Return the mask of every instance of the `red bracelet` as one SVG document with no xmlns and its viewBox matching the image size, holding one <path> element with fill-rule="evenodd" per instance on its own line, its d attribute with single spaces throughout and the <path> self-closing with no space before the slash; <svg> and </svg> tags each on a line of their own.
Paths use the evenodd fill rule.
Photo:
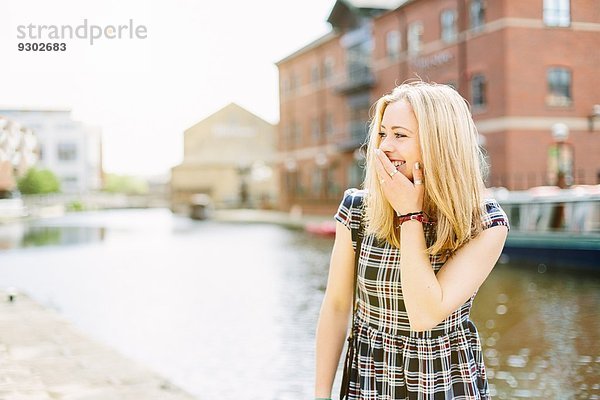
<svg viewBox="0 0 600 400">
<path fill-rule="evenodd" d="M 398 228 L 405 222 L 411 220 L 415 220 L 420 222 L 424 224 L 433 224 L 433 222 L 429 217 L 427 214 L 422 211 L 418 211 L 420 212 L 416 212 L 402 215 L 399 216 L 399 223 L 397 227 Z"/>
</svg>

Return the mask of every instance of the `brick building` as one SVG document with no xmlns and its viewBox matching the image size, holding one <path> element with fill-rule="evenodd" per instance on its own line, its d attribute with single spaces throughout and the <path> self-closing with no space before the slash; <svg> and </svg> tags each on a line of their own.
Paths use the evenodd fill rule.
<svg viewBox="0 0 600 400">
<path fill-rule="evenodd" d="M 397 83 L 416 77 L 453 86 L 470 102 L 473 115 L 491 164 L 487 186 L 503 186 L 514 190 L 557 183 L 559 170 L 564 179 L 561 184 L 597 184 L 600 177 L 600 4 L 595 0 L 417 0 L 391 1 L 337 0 L 327 21 L 333 26 L 331 32 L 278 62 L 280 81 L 279 161 L 283 189 L 281 207 L 285 210 L 296 204 L 308 212 L 331 212 L 346 187 L 358 186 L 362 178 L 361 157 L 357 150 L 364 141 L 370 106 Z"/>
</svg>

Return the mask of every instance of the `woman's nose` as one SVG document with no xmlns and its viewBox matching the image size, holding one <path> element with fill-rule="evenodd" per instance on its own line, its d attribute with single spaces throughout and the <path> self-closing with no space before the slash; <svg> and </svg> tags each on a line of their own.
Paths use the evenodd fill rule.
<svg viewBox="0 0 600 400">
<path fill-rule="evenodd" d="M 385 152 L 387 151 L 391 151 L 393 150 L 391 146 L 391 144 L 387 137 L 385 137 L 380 143 L 380 144 L 379 148 L 383 151 Z"/>
</svg>

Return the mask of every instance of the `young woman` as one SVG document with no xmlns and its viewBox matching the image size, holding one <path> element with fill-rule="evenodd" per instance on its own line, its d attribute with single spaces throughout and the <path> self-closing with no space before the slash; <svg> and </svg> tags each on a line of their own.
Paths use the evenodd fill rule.
<svg viewBox="0 0 600 400">
<path fill-rule="evenodd" d="M 418 82 L 400 85 L 377 101 L 368 139 L 364 190 L 348 189 L 336 214 L 337 225 L 327 287 L 319 318 L 316 343 L 316 399 L 329 399 L 347 332 L 349 316 L 353 306 L 354 262 L 356 241 L 352 231 L 362 236 L 357 277 L 357 308 L 354 329 L 355 351 L 351 361 L 347 399 L 389 400 L 408 399 L 490 399 L 479 335 L 469 316 L 474 297 L 500 256 L 509 228 L 507 216 L 495 200 L 487 196 L 483 182 L 486 164 L 477 142 L 477 132 L 466 101 L 450 86 Z"/>
</svg>

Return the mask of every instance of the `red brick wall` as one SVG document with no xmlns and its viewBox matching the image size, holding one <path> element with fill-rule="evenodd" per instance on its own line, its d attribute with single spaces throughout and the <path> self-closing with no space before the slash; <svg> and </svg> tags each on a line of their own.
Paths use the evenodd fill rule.
<svg viewBox="0 0 600 400">
<path fill-rule="evenodd" d="M 346 180 L 345 155 L 328 154 L 328 163 L 322 174 L 323 190 L 316 195 L 312 190 L 313 171 L 317 168 L 315 157 L 316 153 L 329 153 L 327 145 L 333 143 L 347 135 L 348 112 L 345 98 L 336 92 L 335 87 L 345 79 L 345 54 L 339 43 L 339 38 L 336 37 L 306 52 L 279 64 L 280 80 L 280 113 L 279 136 L 283 137 L 285 127 L 294 122 L 299 123 L 302 135 L 301 143 L 293 146 L 283 146 L 280 140 L 279 149 L 286 157 L 294 158 L 297 163 L 298 178 L 300 185 L 305 191 L 303 195 L 293 199 L 288 192 L 282 193 L 281 209 L 288 210 L 294 204 L 301 204 L 305 212 L 331 212 L 331 207 L 339 202 L 341 194 L 327 193 L 325 169 L 334 168 L 334 179 L 341 184 L 338 191 L 343 191 Z M 284 95 L 282 88 L 285 80 L 290 78 L 293 72 L 299 77 L 299 86 L 292 94 Z M 327 81 L 323 78 L 325 59 L 333 60 L 332 76 Z M 312 135 L 312 124 L 315 117 L 319 120 L 321 136 L 316 141 Z M 313 65 L 319 65 L 321 79 L 316 83 L 312 82 L 311 73 Z M 286 170 L 283 163 L 280 163 L 281 173 L 281 187 L 286 188 Z M 326 118 L 329 113 L 332 117 L 333 131 L 326 134 Z M 309 155 L 299 156 L 296 151 L 310 149 Z"/>
<path fill-rule="evenodd" d="M 553 141 L 551 132 L 553 123 L 566 122 L 570 127 L 570 138 L 575 152 L 574 167 L 576 183 L 597 183 L 596 175 L 600 167 L 599 155 L 600 134 L 587 132 L 582 124 L 594 105 L 600 103 L 599 92 L 591 88 L 600 88 L 600 53 L 591 50 L 600 48 L 600 7 L 592 1 L 571 2 L 571 28 L 545 27 L 543 23 L 543 1 L 498 0 L 485 2 L 485 25 L 481 31 L 466 33 L 464 72 L 465 86 L 458 89 L 471 103 L 472 97 L 469 82 L 474 74 L 483 73 L 486 79 L 486 107 L 473 109 L 474 120 L 479 123 L 494 122 L 498 129 L 493 130 L 485 129 L 486 146 L 492 165 L 491 179 L 515 189 L 547 183 L 541 178 L 546 176 L 548 147 Z M 445 44 L 440 41 L 439 13 L 445 8 L 458 7 L 461 0 L 449 1 L 422 0 L 377 18 L 374 25 L 374 37 L 377 42 L 374 63 L 377 71 L 378 85 L 373 91 L 376 96 L 389 90 L 396 80 L 402 81 L 417 74 L 424 79 L 441 83 L 452 81 L 460 82 L 459 43 Z M 402 56 L 400 62 L 392 63 L 385 58 L 385 33 L 392 29 L 400 29 L 403 37 L 402 51 L 406 50 L 406 25 L 415 20 L 422 20 L 424 24 L 424 50 L 417 59 L 426 59 L 442 52 L 452 55 L 450 61 L 444 64 L 424 69 Z M 548 91 L 546 73 L 550 66 L 566 66 L 572 71 L 572 105 L 565 107 L 549 106 L 546 101 Z M 522 129 L 517 129 L 505 119 L 514 116 L 523 117 Z M 467 8 L 458 24 L 468 26 Z M 593 28 L 589 22 L 598 24 Z M 528 128 L 532 123 L 536 129 Z"/>
<path fill-rule="evenodd" d="M 403 81 L 417 76 L 434 82 L 463 84 L 457 89 L 472 103 L 470 80 L 474 74 L 483 73 L 486 79 L 486 107 L 473 109 L 473 116 L 481 131 L 492 166 L 488 185 L 502 185 L 515 190 L 546 183 L 547 151 L 553 140 L 551 133 L 553 123 L 561 122 L 570 126 L 569 142 L 573 144 L 575 183 L 595 184 L 600 167 L 600 118 L 596 119 L 596 130 L 592 133 L 587 130 L 587 118 L 594 104 L 600 104 L 600 50 L 600 20 L 600 8 L 597 0 L 571 0 L 571 26 L 566 28 L 545 27 L 543 21 L 543 0 L 485 0 L 485 23 L 482 30 L 474 32 L 468 29 L 468 0 L 418 0 L 373 19 L 373 70 L 376 82 L 370 93 L 374 101 Z M 349 117 L 345 97 L 334 90 L 334 86 L 343 81 L 345 72 L 345 55 L 337 37 L 279 65 L 281 77 L 286 76 L 293 70 L 301 77 L 301 90 L 294 96 L 281 99 L 281 131 L 291 119 L 300 122 L 304 135 L 300 148 L 333 145 L 347 134 Z M 565 107 L 547 105 L 547 69 L 552 66 L 566 66 L 572 71 L 572 104 Z M 330 84 L 317 87 L 309 85 L 311 65 L 316 62 L 321 64 L 326 54 L 334 58 L 336 76 Z M 459 41 L 445 44 L 441 39 L 440 13 L 446 8 L 456 8 L 459 12 Z M 310 137 L 312 116 L 321 115 L 322 122 L 328 110 L 333 113 L 336 135 L 315 144 Z M 424 22 L 423 51 L 417 57 L 407 58 L 407 25 L 416 19 Z M 344 190 L 347 185 L 348 171 L 353 162 L 351 152 L 329 156 L 330 165 L 337 165 L 335 172 Z M 386 33 L 398 29 L 402 35 L 399 60 L 388 60 L 386 53 Z M 320 202 L 306 198 L 303 204 L 311 209 L 328 211 L 334 201 L 326 197 Z M 314 159 L 307 159 L 301 162 L 306 171 L 300 174 L 305 186 L 309 189 Z M 444 61 L 438 64 L 430 62 L 444 55 Z"/>
</svg>

